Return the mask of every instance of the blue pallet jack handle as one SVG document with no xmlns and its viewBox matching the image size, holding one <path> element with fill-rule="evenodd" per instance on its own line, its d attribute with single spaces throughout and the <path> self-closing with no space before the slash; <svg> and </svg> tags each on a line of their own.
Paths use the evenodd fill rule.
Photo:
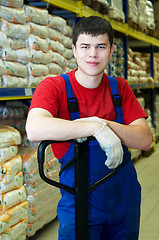
<svg viewBox="0 0 159 240">
<path fill-rule="evenodd" d="M 75 172 L 75 187 L 73 188 L 63 184 L 50 179 L 46 177 L 44 173 L 44 169 L 43 167 L 45 159 L 45 150 L 48 145 L 55 143 L 59 143 L 59 141 L 45 140 L 40 143 L 38 149 L 38 154 L 37 152 L 39 171 L 40 177 L 47 183 L 56 187 L 64 190 L 67 191 L 75 196 L 75 240 L 88 240 L 88 193 L 95 189 L 98 186 L 113 176 L 119 171 L 119 167 L 118 167 L 113 170 L 108 174 L 93 184 L 88 187 L 88 170 L 87 151 L 88 147 L 87 149 L 88 140 L 82 143 L 79 143 L 75 140 L 68 140 L 70 141 L 68 142 L 73 141 L 75 146 L 74 161 L 72 161 L 75 167 L 74 166 Z"/>
</svg>

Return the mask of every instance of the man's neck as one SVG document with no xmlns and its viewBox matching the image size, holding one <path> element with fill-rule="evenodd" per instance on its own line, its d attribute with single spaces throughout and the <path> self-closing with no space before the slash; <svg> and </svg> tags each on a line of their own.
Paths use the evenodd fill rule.
<svg viewBox="0 0 159 240">
<path fill-rule="evenodd" d="M 102 82 L 103 77 L 103 73 L 100 74 L 96 76 L 90 76 L 89 74 L 89 76 L 82 72 L 78 69 L 77 70 L 75 73 L 76 80 L 77 80 L 79 84 L 86 88 L 97 88 Z"/>
</svg>

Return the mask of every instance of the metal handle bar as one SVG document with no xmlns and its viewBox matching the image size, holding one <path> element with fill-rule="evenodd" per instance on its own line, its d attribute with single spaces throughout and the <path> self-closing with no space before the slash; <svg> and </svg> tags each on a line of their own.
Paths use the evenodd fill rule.
<svg viewBox="0 0 159 240">
<path fill-rule="evenodd" d="M 65 185 L 50 179 L 44 174 L 44 170 L 43 166 L 45 159 L 45 150 L 47 146 L 54 143 L 58 143 L 58 141 L 46 140 L 47 141 L 43 141 L 39 144 L 37 156 L 38 158 L 39 172 L 40 176 L 43 180 L 49 184 L 59 188 L 67 191 L 73 194 L 75 194 L 75 188 L 71 188 L 71 187 Z"/>
<path fill-rule="evenodd" d="M 62 143 L 62 141 L 58 141 L 47 140 L 40 142 L 38 149 L 38 157 L 39 173 L 42 179 L 49 184 L 69 192 L 70 193 L 75 195 L 75 239 L 78 240 L 83 240 L 88 239 L 88 193 L 104 182 L 109 179 L 113 176 L 119 171 L 119 167 L 113 170 L 108 174 L 93 184 L 88 187 L 88 173 L 87 150 L 87 143 L 88 141 L 81 143 L 79 143 L 75 140 L 70 140 L 66 142 L 69 142 L 74 141 L 75 150 L 74 159 L 70 161 L 71 162 L 66 166 L 64 166 L 65 169 L 71 165 L 69 164 L 74 164 L 75 166 L 75 187 L 73 188 L 63 184 L 50 179 L 45 176 L 43 166 L 45 158 L 45 150 L 48 145 L 55 143 Z"/>
<path fill-rule="evenodd" d="M 45 150 L 48 145 L 55 143 L 61 143 L 61 141 L 45 140 L 40 143 L 38 149 L 38 157 L 39 173 L 42 179 L 49 184 L 59 188 L 67 191 L 73 194 L 75 194 L 76 189 L 60 183 L 50 179 L 45 176 L 43 166 L 45 159 Z M 119 170 L 120 166 L 114 169 L 109 173 L 107 175 L 100 179 L 99 180 L 88 187 L 88 192 L 89 192 L 93 191 L 96 187 L 103 183 L 107 180 L 109 179 L 116 174 Z M 75 162 L 73 161 L 78 157 L 76 156 L 71 160 L 69 165 L 68 166 L 68 167 Z M 74 140 L 70 140 L 68 141 L 64 141 L 67 142 L 73 141 L 77 144 L 79 144 Z M 65 170 L 67 167 L 64 166 Z"/>
<path fill-rule="evenodd" d="M 58 141 L 53 141 L 49 140 L 47 141 L 42 141 L 39 146 L 38 149 L 38 155 L 39 173 L 42 179 L 46 182 L 56 187 L 60 188 L 69 192 L 75 195 L 75 239 L 78 240 L 83 240 L 88 239 L 88 174 L 87 153 L 87 142 L 80 143 L 80 145 L 77 141 L 71 140 L 75 142 L 75 159 L 74 163 L 75 167 L 75 188 L 72 188 L 63 184 L 57 182 L 46 177 L 44 173 L 44 168 L 43 170 L 45 148 L 50 144 L 54 143 L 58 143 Z"/>
</svg>

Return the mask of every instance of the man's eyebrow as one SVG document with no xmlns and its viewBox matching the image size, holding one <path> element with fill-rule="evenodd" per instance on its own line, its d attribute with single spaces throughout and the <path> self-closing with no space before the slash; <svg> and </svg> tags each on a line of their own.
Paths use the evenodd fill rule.
<svg viewBox="0 0 159 240">
<path fill-rule="evenodd" d="M 105 43 L 100 43 L 96 45 L 98 45 L 98 46 L 102 45 L 107 46 L 107 44 Z"/>
<path fill-rule="evenodd" d="M 102 46 L 100 45 L 104 46 L 102 45 L 107 46 L 107 44 L 105 43 L 98 43 L 95 45 Z M 86 45 L 86 46 L 91 44 L 83 43 L 79 44 L 82 45 Z"/>
<path fill-rule="evenodd" d="M 91 44 L 84 43 L 79 44 L 82 45 L 89 45 Z"/>
</svg>

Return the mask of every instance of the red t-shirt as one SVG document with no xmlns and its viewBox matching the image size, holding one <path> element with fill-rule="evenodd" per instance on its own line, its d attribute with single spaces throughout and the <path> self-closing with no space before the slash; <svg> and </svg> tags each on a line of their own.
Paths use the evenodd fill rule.
<svg viewBox="0 0 159 240">
<path fill-rule="evenodd" d="M 68 73 L 75 97 L 76 97 L 79 105 L 79 112 L 80 118 L 95 116 L 112 121 L 116 119 L 116 114 L 113 103 L 111 90 L 107 74 L 104 74 L 102 83 L 96 88 L 92 89 L 84 87 L 78 83 L 75 77 L 75 70 Z M 35 108 L 42 108 L 50 112 L 54 117 L 59 118 L 70 120 L 69 111 L 68 112 L 66 89 L 64 79 L 60 76 L 53 77 L 55 78 L 49 77 L 47 78 L 39 84 L 34 93 L 31 104 L 30 109 Z M 123 117 L 125 125 L 127 125 L 139 118 L 145 117 L 146 119 L 147 116 L 140 105 L 128 83 L 124 79 L 120 78 L 116 78 L 117 80 L 119 93 L 121 97 L 123 113 Z M 66 143 L 62 145 L 56 144 L 53 147 L 54 154 L 57 158 L 61 158 L 67 150 L 70 144 Z"/>
</svg>

